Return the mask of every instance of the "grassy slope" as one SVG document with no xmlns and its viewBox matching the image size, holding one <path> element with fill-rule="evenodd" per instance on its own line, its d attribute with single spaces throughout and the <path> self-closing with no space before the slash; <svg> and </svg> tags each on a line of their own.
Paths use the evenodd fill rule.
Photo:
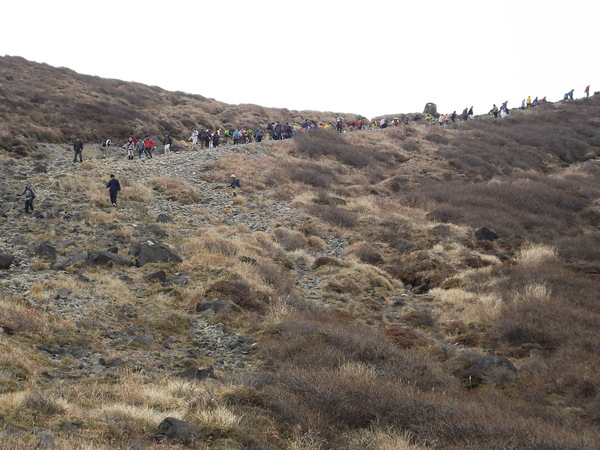
<svg viewBox="0 0 600 450">
<path fill-rule="evenodd" d="M 167 415 L 185 419 L 199 428 L 199 440 L 226 448 L 414 448 L 597 448 L 600 438 L 594 419 L 600 416 L 598 273 L 599 132 L 596 121 L 600 100 L 595 98 L 513 113 L 503 121 L 483 118 L 448 129 L 417 125 L 345 135 L 319 132 L 290 141 L 247 146 L 245 151 L 224 151 L 194 176 L 164 168 L 131 174 L 119 212 L 102 209 L 105 193 L 96 187 L 105 176 L 107 162 L 95 159 L 71 173 L 88 201 L 73 205 L 56 205 L 77 213 L 33 225 L 11 211 L 2 224 L 26 228 L 29 240 L 60 242 L 56 229 L 77 229 L 91 250 L 106 241 L 106 229 L 124 246 L 139 240 L 127 224 L 154 221 L 153 205 L 176 205 L 166 241 L 184 255 L 183 265 L 130 269 L 74 267 L 56 274 L 43 258 L 34 259 L 24 295 L 5 296 L 0 303 L 0 324 L 11 333 L 0 334 L 2 379 L 0 414 L 6 427 L 24 430 L 25 434 L 9 438 L 9 447 L 38 443 L 33 430 L 39 426 L 56 435 L 60 448 L 122 448 L 151 447 L 158 423 Z M 216 298 L 229 299 L 237 308 L 206 320 L 255 339 L 258 344 L 237 370 L 229 366 L 216 371 L 216 380 L 193 383 L 179 381 L 171 375 L 177 370 L 216 363 L 216 357 L 182 360 L 195 319 L 195 304 Z M 127 362 L 109 374 L 90 371 L 87 377 L 66 381 L 44 375 L 61 367 L 77 374 L 74 362 L 58 357 L 53 362 L 36 348 L 40 343 L 48 347 L 80 346 Z M 468 366 L 490 349 L 511 359 L 520 372 L 515 381 L 501 367 L 478 380 L 468 377 Z M 244 194 L 216 205 L 189 203 L 192 196 L 220 198 L 219 186 L 230 171 L 243 174 Z M 54 295 L 61 288 L 88 295 L 89 279 L 96 288 L 80 311 L 57 314 Z M 171 275 L 186 271 L 192 284 L 175 288 L 168 297 L 160 285 L 147 283 L 142 275 L 161 268 Z M 158 342 L 148 349 L 133 342 L 116 347 L 107 337 L 129 329 L 140 335 L 151 330 Z M 230 214 L 258 214 L 269 230 L 253 231 L 244 223 L 230 224 Z M 66 195 L 70 192 L 50 175 L 37 175 L 36 184 Z M 476 241 L 473 230 L 485 226 L 501 235 L 497 241 Z M 4 154 L 5 165 L 17 167 L 25 162 Z M 133 370 L 140 365 L 154 366 L 159 362 L 164 366 L 147 372 Z M 67 243 L 57 245 L 62 256 L 75 252 Z M 165 349 L 162 343 L 171 335 L 178 339 Z M 26 269 L 12 268 L 17 278 Z"/>
</svg>

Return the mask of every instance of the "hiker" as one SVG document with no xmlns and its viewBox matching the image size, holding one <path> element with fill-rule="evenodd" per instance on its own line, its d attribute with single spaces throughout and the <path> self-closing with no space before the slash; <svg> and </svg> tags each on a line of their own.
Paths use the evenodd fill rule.
<svg viewBox="0 0 600 450">
<path fill-rule="evenodd" d="M 136 148 L 138 155 L 138 159 L 140 159 L 141 161 L 142 157 L 143 153 L 144 153 L 145 145 L 144 141 L 141 139 L 139 140 L 138 140 L 136 144 Z"/>
<path fill-rule="evenodd" d="M 144 139 L 144 152 L 147 157 L 152 158 L 152 152 L 156 147 L 156 145 L 152 139 L 147 135 Z"/>
<path fill-rule="evenodd" d="M 494 115 L 495 118 L 499 117 L 498 116 L 498 109 L 496 105 L 494 103 L 493 106 L 490 112 L 490 113 Z"/>
<path fill-rule="evenodd" d="M 526 107 L 526 101 L 527 100 L 523 99 L 521 104 L 521 108 L 523 111 Z"/>
<path fill-rule="evenodd" d="M 198 141 L 198 139 L 199 133 L 197 129 L 194 129 L 189 139 L 187 140 L 189 141 L 191 140 L 194 148 Z"/>
<path fill-rule="evenodd" d="M 240 180 L 237 178 L 235 174 L 231 174 L 230 179 L 231 177 L 231 181 L 228 187 L 229 187 L 233 189 L 233 197 L 236 197 L 236 194 L 235 190 L 239 188 L 241 188 Z"/>
<path fill-rule="evenodd" d="M 454 124 L 456 121 L 457 115 L 456 111 L 453 111 L 452 116 L 451 114 L 451 119 Z M 407 121 L 408 123 L 408 119 L 407 117 Z"/>
<path fill-rule="evenodd" d="M 504 111 L 507 116 L 509 113 L 509 109 L 508 111 L 507 105 L 508 101 L 506 101 L 502 103 L 500 110 L 501 112 Z"/>
<path fill-rule="evenodd" d="M 537 96 L 533 101 L 532 103 L 532 107 L 538 106 L 539 103 L 538 98 Z"/>
<path fill-rule="evenodd" d="M 106 188 L 110 189 L 109 190 L 110 200 L 113 207 L 117 206 L 116 201 L 117 203 L 117 195 L 121 188 L 119 181 L 116 179 L 114 174 L 110 174 L 110 179 L 106 184 Z"/>
<path fill-rule="evenodd" d="M 471 106 L 468 112 L 468 116 L 472 116 L 474 115 L 473 110 L 473 106 Z"/>
<path fill-rule="evenodd" d="M 170 147 L 172 143 L 172 139 L 169 134 L 168 132 L 162 142 L 164 146 L 164 153 L 165 155 L 169 155 L 170 153 Z"/>
<path fill-rule="evenodd" d="M 526 102 L 527 108 L 531 107 L 532 101 L 530 96 L 528 96 Z"/>
<path fill-rule="evenodd" d="M 130 136 L 127 143 L 123 146 L 126 148 L 127 154 L 127 159 L 130 160 L 134 160 L 134 153 L 136 145 L 134 139 Z"/>
<path fill-rule="evenodd" d="M 569 99 L 573 100 L 574 89 L 572 89 L 567 93 L 569 97 Z"/>
<path fill-rule="evenodd" d="M 33 201 L 36 198 L 35 189 L 27 183 L 24 185 L 24 189 L 22 193 L 17 195 L 26 197 L 25 198 L 25 213 L 29 215 L 29 211 L 34 212 Z"/>
<path fill-rule="evenodd" d="M 263 137 L 264 136 L 262 131 L 260 130 L 259 129 L 256 133 L 255 138 L 257 140 L 255 141 L 260 143 L 262 141 Z"/>
<path fill-rule="evenodd" d="M 81 138 L 76 138 L 74 145 L 74 156 L 73 163 L 77 162 L 77 157 L 79 157 L 80 162 L 83 162 L 82 156 L 83 144 L 80 139 Z"/>
<path fill-rule="evenodd" d="M 205 130 L 204 133 L 203 137 L 204 143 L 204 147 L 208 149 L 210 147 L 212 135 L 209 129 Z"/>
<path fill-rule="evenodd" d="M 217 132 L 215 132 L 212 136 L 213 144 L 213 148 L 214 148 L 218 147 L 220 139 L 220 134 Z"/>
<path fill-rule="evenodd" d="M 237 145 L 239 143 L 240 137 L 240 131 L 236 128 L 233 132 L 233 141 L 234 145 Z"/>
<path fill-rule="evenodd" d="M 464 121 L 467 121 L 468 119 L 468 109 L 466 106 L 462 112 L 461 116 Z"/>
<path fill-rule="evenodd" d="M 587 85 L 584 91 L 584 92 L 587 98 L 588 96 L 589 98 L 590 85 Z"/>
</svg>

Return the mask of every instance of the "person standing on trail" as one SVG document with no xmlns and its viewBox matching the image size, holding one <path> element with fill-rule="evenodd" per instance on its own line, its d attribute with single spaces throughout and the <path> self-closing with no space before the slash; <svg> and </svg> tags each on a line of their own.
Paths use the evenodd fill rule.
<svg viewBox="0 0 600 450">
<path fill-rule="evenodd" d="M 138 155 L 138 159 L 140 159 L 141 160 L 144 153 L 145 148 L 145 144 L 143 140 L 141 139 L 139 140 L 138 140 L 136 144 L 136 148 Z"/>
<path fill-rule="evenodd" d="M 24 189 L 23 192 L 18 196 L 24 196 L 25 198 L 25 214 L 29 214 L 30 209 L 33 213 L 34 209 L 33 204 L 33 200 L 36 198 L 35 189 L 27 183 L 24 185 Z"/>
<path fill-rule="evenodd" d="M 195 147 L 198 141 L 199 133 L 197 129 L 194 129 L 188 141 L 192 140 L 192 148 L 196 148 Z"/>
<path fill-rule="evenodd" d="M 164 146 L 164 153 L 165 155 L 169 155 L 170 153 L 170 147 L 172 143 L 172 139 L 169 134 L 168 132 L 162 142 Z"/>
<path fill-rule="evenodd" d="M 232 188 L 233 190 L 233 197 L 236 197 L 236 193 L 235 190 L 241 188 L 241 184 L 239 179 L 237 178 L 235 174 L 230 175 L 231 181 L 228 187 Z"/>
<path fill-rule="evenodd" d="M 79 156 L 79 162 L 83 162 L 82 156 L 83 144 L 80 139 L 81 138 L 77 138 L 75 139 L 74 148 L 74 157 L 73 162 L 74 164 Z"/>
<path fill-rule="evenodd" d="M 527 108 L 531 107 L 532 101 L 530 96 L 528 96 L 526 102 Z"/>
<path fill-rule="evenodd" d="M 590 85 L 587 85 L 584 91 L 584 92 L 587 98 L 588 96 L 589 98 Z"/>
<path fill-rule="evenodd" d="M 156 147 L 156 145 L 154 141 L 147 135 L 144 139 L 144 151 L 145 155 L 149 158 L 152 158 L 152 152 Z"/>
<path fill-rule="evenodd" d="M 573 100 L 574 89 L 572 89 L 567 93 L 569 97 L 569 99 Z"/>
<path fill-rule="evenodd" d="M 214 132 L 212 136 L 213 148 L 217 148 L 219 144 L 220 139 L 220 135 L 218 132 Z"/>
<path fill-rule="evenodd" d="M 123 146 L 126 148 L 127 154 L 127 159 L 130 160 L 134 160 L 134 153 L 136 145 L 135 140 L 131 137 L 130 136 L 127 143 Z"/>
<path fill-rule="evenodd" d="M 117 207 L 117 197 L 118 193 L 121 189 L 120 182 L 116 179 L 114 174 L 110 174 L 110 179 L 106 184 L 106 188 L 109 189 L 110 200 L 113 207 Z"/>
</svg>

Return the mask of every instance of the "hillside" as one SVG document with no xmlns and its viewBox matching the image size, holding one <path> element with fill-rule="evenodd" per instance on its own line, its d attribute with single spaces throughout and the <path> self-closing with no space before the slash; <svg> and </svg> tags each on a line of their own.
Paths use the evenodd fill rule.
<svg viewBox="0 0 600 450">
<path fill-rule="evenodd" d="M 28 61 L 22 58 L 5 56 L 0 58 L 0 148 L 23 155 L 35 150 L 37 142 L 54 143 L 72 143 L 77 136 L 85 142 L 101 142 L 110 137 L 114 142 L 126 140 L 131 135 L 142 137 L 147 134 L 164 136 L 166 132 L 179 139 L 187 139 L 194 128 L 215 130 L 220 127 L 226 129 L 241 127 L 250 127 L 255 130 L 264 129 L 269 122 L 301 123 L 308 119 L 316 123 L 326 123 L 334 120 L 337 112 L 298 111 L 264 107 L 249 104 L 231 105 L 198 95 L 166 91 L 160 88 L 134 83 L 79 74 L 67 68 L 59 68 Z M 352 121 L 357 115 L 348 113 L 343 116 Z"/>
<path fill-rule="evenodd" d="M 31 85 L 14 78 L 10 93 L 22 91 L 21 100 L 2 105 L 2 136 L 23 136 L 27 151 L 1 146 L 0 247 L 0 448 L 120 449 L 183 448 L 254 449 L 594 449 L 600 447 L 600 282 L 600 96 L 512 111 L 506 119 L 481 118 L 442 127 L 417 122 L 404 126 L 341 133 L 317 129 L 288 140 L 193 149 L 185 140 L 190 123 L 182 123 L 177 152 L 129 162 L 120 147 L 106 149 L 97 144 L 113 124 L 123 122 L 123 138 L 133 129 L 164 131 L 154 117 L 139 115 L 131 122 L 90 108 L 153 91 L 150 87 L 80 76 L 63 69 L 36 67 L 30 70 L 63 73 L 87 95 L 88 116 L 63 114 L 62 99 L 31 102 Z M 230 108 L 230 123 L 249 122 L 248 110 L 190 96 L 189 104 Z M 24 214 L 21 194 L 25 181 L 37 188 L 34 214 Z M 112 172 L 122 185 L 117 207 L 111 207 L 105 184 Z M 84 136 L 83 163 L 73 163 L 71 133 Z M 197 108 L 192 119 L 225 123 L 222 115 Z M 37 78 L 44 96 L 58 88 L 56 75 Z M 227 185 L 233 172 L 243 183 L 235 195 Z M 104 86 L 106 99 L 92 100 L 97 86 Z M 276 111 L 264 111 L 270 119 L 279 120 Z M 186 95 L 161 92 L 162 99 Z M 18 57 L 9 63 L 27 68 Z M 317 121 L 329 113 L 313 113 Z"/>
</svg>

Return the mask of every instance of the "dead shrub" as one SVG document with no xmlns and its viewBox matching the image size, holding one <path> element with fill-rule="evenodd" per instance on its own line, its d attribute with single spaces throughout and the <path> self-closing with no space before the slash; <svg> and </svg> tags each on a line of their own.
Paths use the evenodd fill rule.
<svg viewBox="0 0 600 450">
<path fill-rule="evenodd" d="M 414 307 L 402 314 L 401 318 L 412 325 L 423 328 L 424 327 L 431 327 L 436 323 L 436 319 L 431 308 L 422 306 L 420 307 Z"/>
<path fill-rule="evenodd" d="M 366 264 L 377 265 L 382 265 L 385 261 L 382 255 L 376 250 L 371 246 L 365 243 L 363 243 L 352 247 L 347 253 L 352 254 L 358 258 L 362 262 Z"/>
<path fill-rule="evenodd" d="M 311 186 L 318 188 L 329 188 L 333 182 L 334 184 L 337 178 L 332 170 L 322 165 L 313 163 L 303 162 L 302 163 L 290 164 L 285 165 L 282 170 L 287 172 L 289 180 L 302 183 Z"/>
<path fill-rule="evenodd" d="M 312 268 L 316 269 L 322 266 L 326 266 L 328 265 L 332 266 L 339 267 L 343 266 L 343 263 L 339 260 L 335 258 L 331 257 L 324 256 L 320 257 L 319 257 L 314 260 Z"/>
<path fill-rule="evenodd" d="M 227 240 L 221 239 L 210 239 L 203 243 L 204 248 L 209 252 L 233 257 L 237 254 L 237 247 L 231 242 Z"/>
<path fill-rule="evenodd" d="M 300 133 L 294 138 L 298 151 L 302 155 L 306 155 L 313 159 L 317 159 L 321 157 L 330 157 L 338 160 L 344 164 L 354 167 L 362 168 L 389 160 L 388 156 L 384 153 L 378 150 L 372 149 L 367 149 L 352 143 L 345 139 L 343 135 L 329 130 L 316 129 L 306 133 Z"/>
<path fill-rule="evenodd" d="M 194 189 L 183 180 L 178 178 L 162 177 L 157 179 L 152 180 L 151 183 L 153 190 L 161 193 L 166 196 L 169 200 L 178 202 L 184 204 L 193 204 L 198 202 L 199 198 Z"/>
<path fill-rule="evenodd" d="M 277 241 L 284 249 L 288 251 L 292 251 L 303 248 L 308 244 L 308 239 L 301 233 L 291 230 L 284 228 L 277 228 L 274 232 Z"/>
<path fill-rule="evenodd" d="M 257 264 L 252 268 L 259 274 L 266 284 L 275 288 L 281 295 L 292 291 L 294 283 L 292 278 L 280 272 L 274 265 L 266 264 Z"/>
<path fill-rule="evenodd" d="M 336 206 L 324 205 L 312 205 L 307 208 L 308 213 L 315 216 L 324 221 L 333 225 L 343 228 L 352 228 L 357 224 L 358 220 L 357 214 Z"/>
<path fill-rule="evenodd" d="M 209 286 L 206 291 L 206 295 L 222 295 L 229 299 L 237 305 L 244 309 L 260 313 L 264 313 L 266 310 L 266 304 L 264 296 L 258 293 L 253 292 L 248 284 L 242 281 L 235 281 L 221 280 Z"/>
</svg>

